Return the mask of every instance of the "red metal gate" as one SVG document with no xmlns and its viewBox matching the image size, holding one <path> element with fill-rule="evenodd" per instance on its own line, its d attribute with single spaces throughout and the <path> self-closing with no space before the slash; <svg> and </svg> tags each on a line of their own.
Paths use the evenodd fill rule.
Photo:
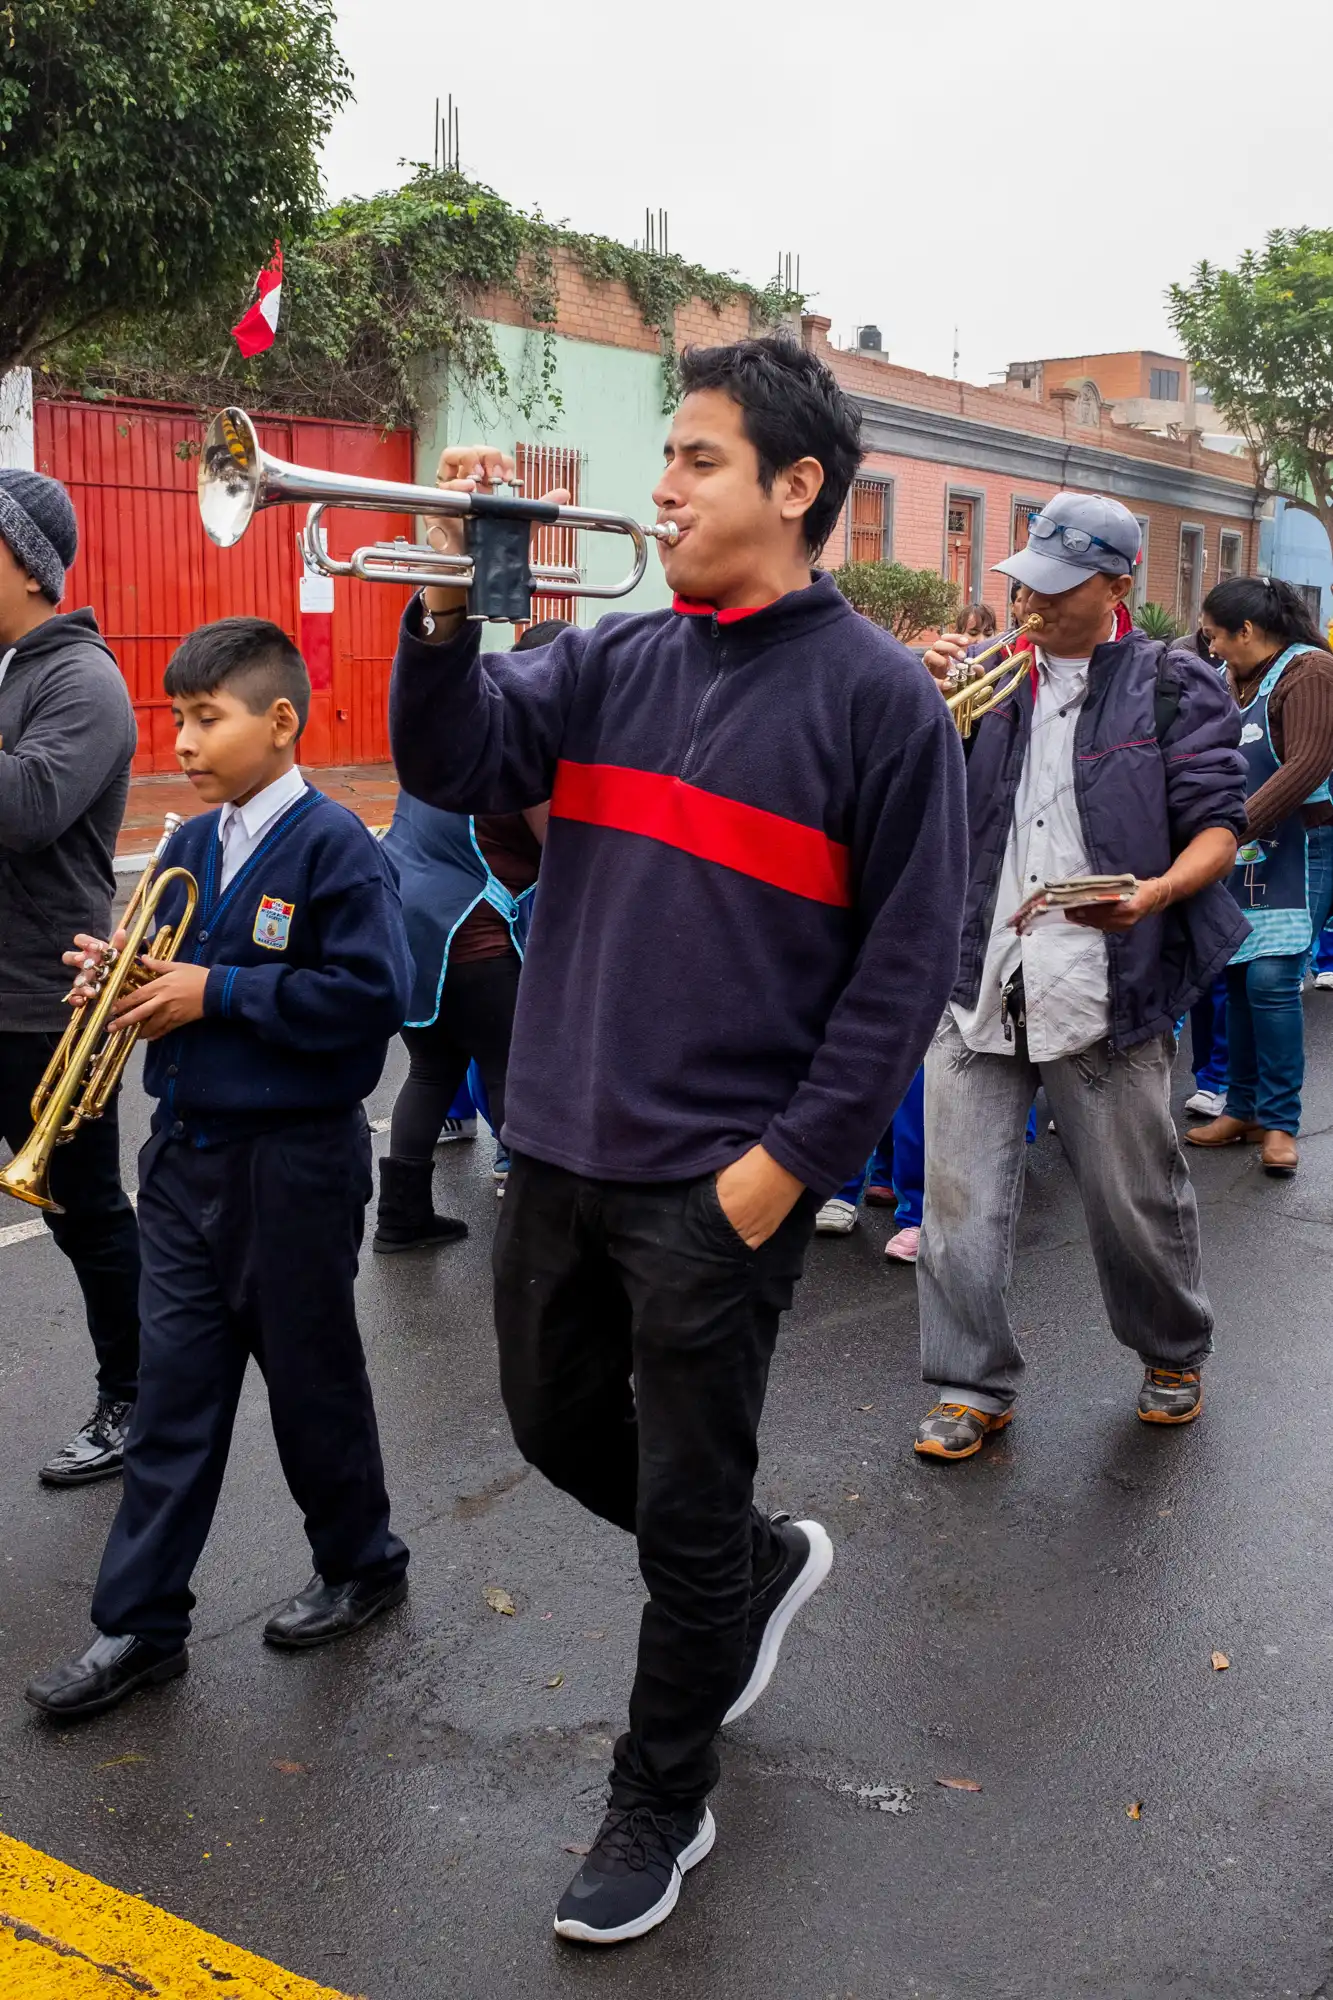
<svg viewBox="0 0 1333 2000">
<path fill-rule="evenodd" d="M 298 510 L 283 506 L 259 516 L 236 549 L 219 551 L 204 536 L 195 501 L 196 467 L 204 426 L 193 412 L 159 405 L 37 401 L 35 412 L 36 463 L 68 487 L 80 520 L 80 551 L 68 584 L 65 607 L 90 604 L 128 682 L 140 733 L 136 772 L 175 771 L 170 709 L 162 693 L 162 673 L 179 640 L 201 623 L 237 613 L 270 617 L 300 643 Z M 337 579 L 331 623 L 331 685 L 316 688 L 300 755 L 311 766 L 387 761 L 387 688 L 399 616 L 410 592 L 404 587 Z M 265 450 L 301 464 L 405 482 L 414 479 L 412 434 L 304 419 L 263 418 L 257 426 Z M 333 553 L 344 558 L 357 544 L 413 531 L 404 516 L 342 512 L 326 516 Z"/>
</svg>

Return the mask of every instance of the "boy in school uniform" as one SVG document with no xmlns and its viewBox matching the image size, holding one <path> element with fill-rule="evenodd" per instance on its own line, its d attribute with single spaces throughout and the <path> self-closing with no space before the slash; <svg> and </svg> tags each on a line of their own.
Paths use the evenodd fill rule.
<svg viewBox="0 0 1333 2000">
<path fill-rule="evenodd" d="M 199 905 L 179 958 L 119 1005 L 146 1041 L 145 1088 L 159 1100 L 140 1163 L 142 1363 L 139 1401 L 127 1441 L 123 1494 L 92 1599 L 93 1644 L 30 1682 L 26 1698 L 53 1717 L 87 1716 L 186 1670 L 192 1574 L 213 1521 L 246 1363 L 253 1354 L 265 1378 L 278 1454 L 312 1546 L 316 1576 L 264 1626 L 266 1641 L 299 1648 L 342 1637 L 406 1597 L 408 1551 L 391 1529 L 376 1422 L 352 1291 L 372 1171 L 363 1099 L 375 1086 L 409 998 L 411 969 L 397 892 L 377 842 L 352 813 L 306 785 L 294 761 L 311 694 L 305 662 L 277 625 L 236 617 L 198 629 L 179 648 L 166 672 L 182 769 L 211 811 L 186 821 L 162 861 L 188 869 L 199 883 Z M 174 922 L 184 902 L 178 883 L 164 896 L 159 920 Z M 78 968 L 100 942 L 80 937 L 67 961 Z"/>
</svg>

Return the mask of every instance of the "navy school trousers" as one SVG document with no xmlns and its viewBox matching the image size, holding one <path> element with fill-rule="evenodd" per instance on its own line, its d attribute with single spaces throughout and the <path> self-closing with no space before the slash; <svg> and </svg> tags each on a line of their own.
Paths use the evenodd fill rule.
<svg viewBox="0 0 1333 2000">
<path fill-rule="evenodd" d="M 151 1137 L 140 1156 L 139 1224 L 142 1255 L 140 1393 L 127 1441 L 122 1500 L 106 1546 L 92 1606 L 93 1623 L 102 1631 L 174 1646 L 188 1635 L 194 1601 L 189 1582 L 209 1532 L 223 1479 L 245 1368 L 252 1354 L 265 1379 L 275 1440 L 287 1484 L 302 1513 L 317 1572 L 329 1583 L 396 1579 L 407 1568 L 407 1548 L 391 1531 L 378 1432 L 355 1312 L 354 1283 L 371 1178 L 371 1137 L 360 1105 L 200 1150 L 168 1129 Z"/>
</svg>

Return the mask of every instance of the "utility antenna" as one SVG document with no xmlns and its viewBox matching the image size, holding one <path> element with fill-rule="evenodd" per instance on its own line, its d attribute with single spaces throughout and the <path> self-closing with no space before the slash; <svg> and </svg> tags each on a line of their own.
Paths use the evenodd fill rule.
<svg viewBox="0 0 1333 2000">
<path fill-rule="evenodd" d="M 436 98 L 435 115 L 435 139 L 434 156 L 436 171 L 461 171 L 461 158 L 459 132 L 459 110 L 449 93 L 443 120 L 440 111 L 440 98 Z"/>
<path fill-rule="evenodd" d="M 953 379 L 957 380 L 959 376 L 959 364 L 960 358 L 958 334 L 959 330 L 956 324 L 954 331 L 952 366 Z"/>
</svg>

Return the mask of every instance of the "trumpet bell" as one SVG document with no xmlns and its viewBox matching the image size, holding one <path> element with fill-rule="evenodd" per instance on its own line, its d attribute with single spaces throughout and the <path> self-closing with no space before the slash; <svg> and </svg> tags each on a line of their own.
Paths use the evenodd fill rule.
<svg viewBox="0 0 1333 2000">
<path fill-rule="evenodd" d="M 50 1197 L 48 1187 L 50 1149 L 34 1143 L 35 1135 L 31 1135 L 29 1141 L 0 1171 L 0 1192 L 28 1205 L 53 1214 L 65 1214 L 64 1208 Z"/>
<path fill-rule="evenodd" d="M 210 539 L 221 548 L 231 548 L 241 539 L 263 499 L 265 457 L 250 416 L 236 407 L 225 408 L 210 421 L 198 465 L 198 502 L 203 525 Z"/>
</svg>

